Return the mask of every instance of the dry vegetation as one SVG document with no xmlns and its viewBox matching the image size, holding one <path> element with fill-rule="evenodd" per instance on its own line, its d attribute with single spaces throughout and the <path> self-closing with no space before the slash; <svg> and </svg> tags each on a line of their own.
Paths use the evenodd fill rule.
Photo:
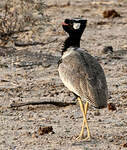
<svg viewBox="0 0 127 150">
<path fill-rule="evenodd" d="M 44 10 L 46 7 L 46 6 L 43 1 L 29 0 L 9 0 L 5 1 L 2 1 L 2 2 L 0 6 L 1 13 L 0 14 L 0 46 L 5 46 L 10 42 L 14 43 L 19 37 L 18 35 L 22 33 L 23 32 L 27 32 L 22 35 L 23 36 L 22 38 L 28 39 L 29 40 L 34 37 L 36 37 L 36 39 L 40 37 L 40 32 L 42 32 L 46 23 L 47 20 L 48 22 L 48 17 L 44 16 Z M 21 37 L 20 36 L 20 39 L 21 41 Z"/>
</svg>

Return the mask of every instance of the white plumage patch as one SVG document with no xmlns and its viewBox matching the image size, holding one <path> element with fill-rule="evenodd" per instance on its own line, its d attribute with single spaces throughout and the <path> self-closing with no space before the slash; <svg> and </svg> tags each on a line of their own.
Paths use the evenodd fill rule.
<svg viewBox="0 0 127 150">
<path fill-rule="evenodd" d="M 80 27 L 80 23 L 74 23 L 73 26 L 74 29 L 79 29 Z"/>
<path fill-rule="evenodd" d="M 63 59 L 68 56 L 74 51 L 80 51 L 85 49 L 77 48 L 71 47 L 65 52 L 64 53 L 62 57 L 62 59 Z M 85 51 L 87 52 L 86 49 Z"/>
<path fill-rule="evenodd" d="M 63 54 L 62 59 L 63 59 L 68 56 L 73 52 L 73 49 L 70 49 L 68 50 Z"/>
</svg>

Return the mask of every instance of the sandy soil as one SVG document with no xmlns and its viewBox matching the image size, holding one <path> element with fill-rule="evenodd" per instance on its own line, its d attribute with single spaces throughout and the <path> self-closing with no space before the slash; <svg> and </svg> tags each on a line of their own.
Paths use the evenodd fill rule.
<svg viewBox="0 0 127 150">
<path fill-rule="evenodd" d="M 6 56 L 0 56 L 0 119 L 0 150 L 70 150 L 112 150 L 127 149 L 127 40 L 127 1 L 116 1 L 116 0 L 107 2 L 100 0 L 71 0 L 69 5 L 68 0 L 47 0 L 46 3 L 49 6 L 45 13 L 50 17 L 52 26 L 48 25 L 43 34 L 42 41 L 49 41 L 54 39 L 58 39 L 54 42 L 43 46 L 31 46 L 23 48 L 17 47 L 14 49 L 5 50 Z M 78 103 L 72 102 L 73 94 L 68 91 L 64 86 L 59 78 L 57 70 L 57 62 L 61 55 L 61 50 L 62 42 L 66 37 L 66 36 L 61 27 L 61 22 L 66 18 L 71 18 L 78 17 L 80 16 L 88 20 L 88 23 L 85 31 L 82 37 L 81 47 L 87 49 L 91 55 L 96 57 L 104 69 L 106 75 L 109 92 L 109 102 L 115 103 L 116 111 L 109 111 L 108 109 L 96 110 L 90 106 L 88 113 L 88 121 L 92 136 L 91 142 L 81 141 L 76 141 L 75 138 L 80 133 L 82 121 L 82 115 Z M 12 102 L 18 103 L 23 102 L 28 102 L 31 101 L 48 101 L 61 102 L 61 105 L 54 105 L 50 104 L 46 105 L 30 106 L 26 106 L 18 108 L 8 108 Z M 108 10 L 111 9 L 115 9 L 122 17 L 110 18 L 103 18 L 102 14 L 104 10 Z M 39 133 L 39 128 L 48 126 L 52 126 L 53 132 L 41 135 Z M 102 49 L 106 46 L 113 46 L 113 53 L 104 54 Z M 0 49 L 1 52 L 4 49 Z"/>
</svg>

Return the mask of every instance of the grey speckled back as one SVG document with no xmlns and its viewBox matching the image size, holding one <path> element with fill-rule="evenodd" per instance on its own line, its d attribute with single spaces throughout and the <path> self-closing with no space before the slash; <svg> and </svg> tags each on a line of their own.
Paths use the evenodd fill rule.
<svg viewBox="0 0 127 150">
<path fill-rule="evenodd" d="M 95 58 L 91 56 L 88 52 L 82 49 L 78 48 L 68 48 L 68 50 L 63 54 L 62 59 L 62 63 L 60 64 L 58 69 L 60 77 L 63 82 L 68 89 L 73 92 L 80 97 L 81 97 L 82 100 L 88 101 L 94 106 L 98 108 L 106 107 L 107 105 L 108 92 L 106 80 L 104 72 L 101 66 Z"/>
</svg>

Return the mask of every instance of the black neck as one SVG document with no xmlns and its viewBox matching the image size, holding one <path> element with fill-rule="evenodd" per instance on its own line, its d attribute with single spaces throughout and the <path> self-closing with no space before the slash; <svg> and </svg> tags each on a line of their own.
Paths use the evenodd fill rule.
<svg viewBox="0 0 127 150">
<path fill-rule="evenodd" d="M 65 41 L 63 45 L 62 52 L 62 56 L 64 52 L 67 51 L 68 48 L 71 47 L 80 47 L 80 38 L 82 37 L 73 37 L 69 36 Z"/>
<path fill-rule="evenodd" d="M 80 22 L 81 24 L 80 29 L 75 30 L 71 30 L 67 27 L 63 25 L 63 29 L 69 34 L 69 37 L 65 40 L 62 50 L 62 56 L 64 52 L 67 51 L 68 48 L 71 47 L 80 47 L 80 40 L 86 26 L 87 20 L 81 20 Z"/>
</svg>

